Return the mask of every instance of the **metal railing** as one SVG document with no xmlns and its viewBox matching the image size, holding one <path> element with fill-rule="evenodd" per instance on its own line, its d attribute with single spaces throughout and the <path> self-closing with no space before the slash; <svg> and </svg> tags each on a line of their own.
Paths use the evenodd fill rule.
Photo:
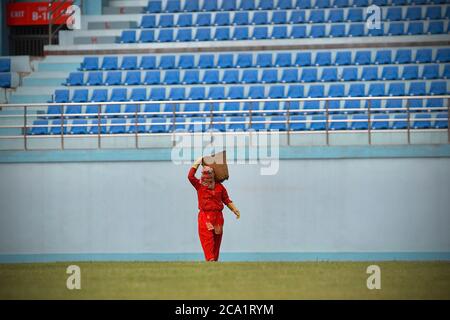
<svg viewBox="0 0 450 320">
<path fill-rule="evenodd" d="M 339 97 L 327 98 L 296 98 L 262 99 L 191 100 L 96 102 L 48 103 L 18 104 L 8 104 L 0 105 L 0 110 L 22 110 L 18 112 L 0 112 L 0 120 L 7 119 L 22 118 L 22 125 L 0 125 L 0 139 L 24 139 L 23 149 L 28 150 L 27 140 L 39 137 L 59 138 L 61 142 L 61 149 L 64 149 L 64 139 L 68 137 L 97 137 L 97 147 L 101 148 L 102 137 L 113 136 L 134 136 L 136 148 L 140 147 L 138 141 L 140 136 L 152 135 L 206 132 L 213 135 L 218 132 L 227 134 L 216 128 L 220 125 L 245 124 L 249 129 L 258 124 L 285 124 L 285 132 L 289 146 L 291 134 L 301 132 L 313 132 L 306 129 L 306 124 L 321 123 L 325 122 L 325 128 L 315 132 L 325 132 L 326 144 L 330 144 L 330 131 L 333 131 L 331 123 L 349 122 L 353 123 L 360 122 L 368 123 L 366 129 L 347 130 L 353 132 L 367 132 L 368 145 L 372 144 L 372 131 L 402 130 L 407 132 L 407 143 L 411 144 L 411 130 L 414 130 L 412 123 L 418 120 L 411 115 L 428 112 L 439 113 L 447 113 L 446 118 L 430 117 L 419 121 L 447 121 L 447 129 L 438 129 L 447 131 L 447 142 L 450 143 L 450 119 L 448 115 L 450 111 L 450 95 L 435 95 L 431 96 Z M 171 111 L 153 112 L 144 112 L 137 109 L 133 112 L 122 112 L 114 113 L 101 111 L 106 106 L 116 105 L 171 105 Z M 395 121 L 406 122 L 406 128 L 400 129 L 374 129 L 372 123 L 381 122 L 393 121 L 389 119 L 375 119 L 374 115 L 400 113 L 404 114 L 406 118 L 394 118 Z M 428 99 L 447 99 L 447 106 L 429 108 L 423 107 L 418 108 L 410 107 L 410 103 L 412 99 L 424 101 Z M 346 101 L 356 100 L 365 103 L 367 107 L 338 109 L 330 108 L 330 101 Z M 406 100 L 406 106 L 398 108 L 373 108 L 372 103 L 377 100 Z M 64 109 L 69 106 L 97 106 L 97 113 L 64 113 Z M 248 103 L 248 110 L 218 110 L 214 107 L 218 104 L 233 102 L 243 104 Z M 313 109 L 306 109 L 294 108 L 293 104 L 309 101 L 325 101 L 325 108 Z M 178 126 L 186 126 L 186 122 L 179 120 L 190 116 L 203 117 L 204 121 L 196 128 L 193 121 L 189 126 L 193 126 L 193 130 L 179 130 Z M 285 109 L 263 110 L 254 107 L 264 102 L 285 102 Z M 169 125 L 171 129 L 164 133 L 152 133 L 150 129 L 140 133 L 139 127 L 164 126 Z M 203 111 L 178 111 L 178 105 L 205 104 Z M 50 128 L 58 128 L 58 134 L 33 135 L 33 129 L 41 127 Z M 86 133 L 88 128 L 96 127 L 96 133 L 72 134 L 66 129 L 75 127 L 86 127 Z M 281 115 L 286 117 L 282 120 L 259 120 L 254 118 L 260 115 Z M 28 124 L 28 122 L 36 119 L 53 120 L 61 120 L 58 124 L 49 123 L 44 125 Z M 62 113 L 44 113 L 36 109 L 50 106 L 59 107 Z M 245 121 L 218 121 L 217 117 L 227 116 L 245 117 Z M 122 123 L 107 123 L 105 119 L 119 117 L 135 120 Z M 335 119 L 335 115 L 350 115 L 367 115 L 362 119 Z M 2 135 L 1 129 L 19 129 L 23 132 L 19 135 Z M 116 126 L 125 127 L 127 133 L 107 133 L 107 129 Z M 155 119 L 154 117 L 163 117 L 167 120 L 163 123 L 147 122 L 139 122 L 143 118 Z M 73 119 L 97 120 L 96 124 L 89 123 L 75 124 L 66 122 Z M 304 124 L 305 128 L 301 130 L 291 129 L 296 124 Z M 322 115 L 322 119 L 307 118 L 308 115 Z M 303 119 L 293 118 L 298 115 L 305 115 Z M 264 130 L 269 133 L 276 130 Z"/>
</svg>

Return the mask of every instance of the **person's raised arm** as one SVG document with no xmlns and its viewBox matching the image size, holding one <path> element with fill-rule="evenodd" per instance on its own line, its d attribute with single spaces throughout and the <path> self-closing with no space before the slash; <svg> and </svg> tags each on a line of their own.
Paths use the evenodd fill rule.
<svg viewBox="0 0 450 320">
<path fill-rule="evenodd" d="M 188 176 L 188 179 L 194 187 L 196 189 L 198 189 L 200 186 L 200 181 L 195 176 L 195 174 L 198 168 L 202 162 L 202 156 L 195 161 L 190 169 Z"/>
</svg>

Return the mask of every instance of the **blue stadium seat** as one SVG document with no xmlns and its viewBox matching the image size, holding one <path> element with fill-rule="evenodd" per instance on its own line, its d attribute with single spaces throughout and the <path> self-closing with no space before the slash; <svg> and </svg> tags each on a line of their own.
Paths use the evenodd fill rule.
<svg viewBox="0 0 450 320">
<path fill-rule="evenodd" d="M 336 38 L 337 37 L 345 37 L 346 35 L 346 30 L 345 24 L 332 24 L 330 30 L 330 32 L 329 36 L 332 37 Z"/>
<path fill-rule="evenodd" d="M 331 7 L 331 3 L 330 0 L 316 0 L 315 4 L 315 8 L 329 8 Z"/>
<path fill-rule="evenodd" d="M 257 131 L 265 131 L 266 129 L 266 124 L 264 123 L 266 120 L 267 119 L 263 116 L 253 116 L 251 122 L 249 130 L 250 129 Z"/>
<path fill-rule="evenodd" d="M 411 95 L 426 95 L 426 86 L 425 82 L 412 82 L 410 85 L 408 94 Z"/>
<path fill-rule="evenodd" d="M 161 111 L 160 104 L 146 104 L 144 107 L 145 117 L 153 117 L 157 115 L 157 113 L 160 113 Z"/>
<path fill-rule="evenodd" d="M 123 88 L 113 88 L 112 91 L 110 99 L 111 102 L 115 102 L 128 101 L 127 94 L 127 89 Z"/>
<path fill-rule="evenodd" d="M 69 90 L 63 89 L 58 89 L 56 90 L 55 91 L 54 98 L 54 102 L 59 103 L 65 103 L 69 102 Z M 53 101 L 48 101 L 51 102 Z"/>
<path fill-rule="evenodd" d="M 353 6 L 358 7 L 366 7 L 370 5 L 369 0 L 353 0 Z"/>
<path fill-rule="evenodd" d="M 155 40 L 154 30 L 142 30 L 140 35 L 139 42 L 143 43 L 147 43 L 154 42 Z"/>
<path fill-rule="evenodd" d="M 190 1 L 185 1 L 185 3 L 183 9 L 184 12 L 195 12 L 200 10 L 199 1 L 200 0 L 188 0 Z"/>
<path fill-rule="evenodd" d="M 422 78 L 425 79 L 438 79 L 439 77 L 439 65 L 437 64 L 432 64 L 430 65 L 425 65 L 423 69 Z"/>
<path fill-rule="evenodd" d="M 305 38 L 307 37 L 306 32 L 306 26 L 300 25 L 294 25 L 291 30 L 290 38 L 294 39 Z"/>
<path fill-rule="evenodd" d="M 183 69 L 190 69 L 195 67 L 195 59 L 194 55 L 182 55 L 179 57 L 178 68 Z"/>
<path fill-rule="evenodd" d="M 253 28 L 253 33 L 251 38 L 254 39 L 258 40 L 267 39 L 268 37 L 268 29 L 265 25 L 264 27 L 257 27 Z"/>
<path fill-rule="evenodd" d="M 126 129 L 127 133 L 145 133 L 149 131 L 146 128 L 146 119 L 141 117 L 138 117 L 140 118 L 130 120 L 128 128 Z"/>
<path fill-rule="evenodd" d="M 333 84 L 329 86 L 328 96 L 331 97 L 344 97 L 345 95 L 345 86 L 342 84 Z"/>
<path fill-rule="evenodd" d="M 112 57 L 105 57 L 103 58 L 102 67 L 100 67 L 104 70 L 117 70 L 118 68 L 118 57 L 116 56 Z"/>
<path fill-rule="evenodd" d="M 106 89 L 94 89 L 91 97 L 90 102 L 104 102 L 108 101 L 108 90 Z"/>
<path fill-rule="evenodd" d="M 426 113 L 419 113 L 414 115 L 414 121 L 412 127 L 414 129 L 427 129 L 431 128 L 431 123 L 430 118 L 431 120 L 431 115 Z"/>
<path fill-rule="evenodd" d="M 299 81 L 298 70 L 299 69 L 284 69 L 282 74 L 281 81 L 284 83 L 294 83 Z"/>
<path fill-rule="evenodd" d="M 124 83 L 126 85 L 140 85 L 141 83 L 141 75 L 140 71 L 130 71 L 126 73 L 126 75 Z"/>
<path fill-rule="evenodd" d="M 432 62 L 432 49 L 418 49 L 416 53 L 416 57 L 415 62 L 418 63 L 428 63 Z"/>
<path fill-rule="evenodd" d="M 303 69 L 300 79 L 301 82 L 316 82 L 318 77 L 318 72 L 317 68 L 305 68 L 307 69 Z"/>
<path fill-rule="evenodd" d="M 443 74 L 443 78 L 446 79 L 450 79 L 450 65 L 445 65 Z"/>
<path fill-rule="evenodd" d="M 287 12 L 285 11 L 274 11 L 272 15 L 271 23 L 274 24 L 287 24 L 288 22 L 287 16 Z"/>
<path fill-rule="evenodd" d="M 359 9 L 350 9 L 348 10 L 347 21 L 352 22 L 362 22 L 363 20 L 363 10 L 358 8 Z"/>
<path fill-rule="evenodd" d="M 314 10 L 310 11 L 309 21 L 307 22 L 312 23 L 321 23 L 325 22 L 325 10 Z"/>
<path fill-rule="evenodd" d="M 286 122 L 287 120 L 285 116 L 273 116 L 270 121 L 268 129 L 272 131 L 286 131 Z"/>
<path fill-rule="evenodd" d="M 84 84 L 84 73 L 80 72 L 74 72 L 70 73 L 68 78 L 66 79 L 66 83 L 64 83 L 64 85 L 71 86 L 79 86 Z"/>
<path fill-rule="evenodd" d="M 237 7 L 236 0 L 228 0 L 226 1 L 222 1 L 222 4 L 220 8 L 221 11 L 236 11 L 237 9 Z"/>
<path fill-rule="evenodd" d="M 371 122 L 371 128 L 374 130 L 384 130 L 389 129 L 389 115 L 385 114 L 378 114 L 374 116 Z"/>
<path fill-rule="evenodd" d="M 253 69 L 247 69 L 242 73 L 242 77 L 241 82 L 244 83 L 257 83 L 258 81 L 258 71 Z"/>
<path fill-rule="evenodd" d="M 275 86 L 270 86 L 268 96 L 268 98 L 276 99 L 283 98 L 284 96 L 285 86 L 281 85 L 273 85 Z"/>
<path fill-rule="evenodd" d="M 434 81 L 432 82 L 431 83 L 429 93 L 432 95 L 445 95 L 448 93 L 447 90 L 447 83 L 444 81 Z"/>
<path fill-rule="evenodd" d="M 403 80 L 413 80 L 418 78 L 418 66 L 406 66 L 403 68 L 402 79 Z"/>
<path fill-rule="evenodd" d="M 169 94 L 169 100 L 184 100 L 185 98 L 185 88 L 183 87 L 179 87 L 175 88 L 171 88 Z"/>
<path fill-rule="evenodd" d="M 335 64 L 338 65 L 350 65 L 352 62 L 352 55 L 350 51 L 339 51 L 336 53 Z"/>
<path fill-rule="evenodd" d="M 165 74 L 163 82 L 165 84 L 171 85 L 174 84 L 179 84 L 180 82 L 180 72 L 177 70 L 169 70 L 165 72 Z"/>
<path fill-rule="evenodd" d="M 404 30 L 405 26 L 403 22 L 396 22 L 394 23 L 390 23 L 389 26 L 388 31 L 388 35 L 395 36 L 403 35 L 405 32 Z"/>
<path fill-rule="evenodd" d="M 51 122 L 52 127 L 50 127 L 50 134 L 55 135 L 59 135 L 64 134 L 64 135 L 68 133 L 68 129 L 67 124 L 68 124 L 67 120 L 61 121 L 61 119 L 56 119 Z"/>
<path fill-rule="evenodd" d="M 182 11 L 181 10 L 181 1 L 179 0 L 168 0 L 164 11 L 174 13 Z"/>
<path fill-rule="evenodd" d="M 234 67 L 234 62 L 233 64 L 234 56 L 233 54 L 220 54 L 218 58 L 218 62 L 217 67 L 220 68 L 230 68 Z"/>
<path fill-rule="evenodd" d="M 248 98 L 255 99 L 260 99 L 265 98 L 265 90 L 264 86 L 251 86 L 249 89 L 248 94 Z"/>
<path fill-rule="evenodd" d="M 349 7 L 349 0 L 334 0 L 333 5 L 334 7 L 338 7 L 342 8 Z"/>
<path fill-rule="evenodd" d="M 222 86 L 217 86 L 215 87 L 210 87 L 209 89 L 208 98 L 214 100 L 218 100 L 225 99 L 225 88 Z"/>
<path fill-rule="evenodd" d="M 421 20 L 422 18 L 422 7 L 410 6 L 408 6 L 406 11 L 405 20 Z"/>
<path fill-rule="evenodd" d="M 368 29 L 368 31 L 367 35 L 371 37 L 376 37 L 383 36 L 387 35 L 385 33 L 385 27 L 383 23 L 381 23 L 379 28 Z"/>
<path fill-rule="evenodd" d="M 187 117 L 198 114 L 200 111 L 200 104 L 198 103 L 188 103 L 184 105 L 184 112 L 190 112 L 187 114 L 182 115 Z M 193 100 L 195 100 L 196 99 L 191 99 Z M 192 98 L 188 98 L 190 99 Z M 203 97 L 202 99 L 204 99 Z"/>
<path fill-rule="evenodd" d="M 218 9 L 218 5 L 217 0 L 207 0 L 209 1 L 204 1 L 203 4 L 202 10 L 205 11 L 217 11 Z"/>
<path fill-rule="evenodd" d="M 399 78 L 398 71 L 398 67 L 396 66 L 385 66 L 387 67 L 383 67 L 382 72 L 381 79 L 384 80 L 398 80 Z"/>
<path fill-rule="evenodd" d="M 312 56 L 311 52 L 298 52 L 296 56 L 296 58 L 294 64 L 296 67 L 305 66 L 310 66 L 312 61 Z"/>
<path fill-rule="evenodd" d="M 425 19 L 434 20 L 436 20 L 441 19 L 442 15 L 440 6 L 436 6 L 430 7 L 432 6 L 428 7 L 427 6 L 425 13 Z"/>
<path fill-rule="evenodd" d="M 198 68 L 206 69 L 209 68 L 213 68 L 215 67 L 214 60 L 214 55 L 212 54 L 202 54 L 199 59 L 198 66 Z"/>
<path fill-rule="evenodd" d="M 140 104 L 128 104 L 126 105 L 125 106 L 125 111 L 124 111 L 127 115 L 123 116 L 126 117 L 124 118 L 131 117 L 135 118 L 135 113 L 140 112 Z"/>
<path fill-rule="evenodd" d="M 436 58 L 436 62 L 439 63 L 446 62 L 450 62 L 450 48 L 439 48 L 437 51 Z"/>
<path fill-rule="evenodd" d="M 58 106 L 52 105 L 54 106 L 48 106 L 47 109 L 46 113 L 47 113 L 46 119 L 52 118 L 59 117 L 61 116 L 62 106 L 56 105 Z"/>
<path fill-rule="evenodd" d="M 228 130 L 231 131 L 237 132 L 242 131 L 246 131 L 246 125 L 245 123 L 246 119 L 245 117 L 233 116 L 235 117 L 230 117 L 230 122 L 228 126 Z"/>
<path fill-rule="evenodd" d="M 444 32 L 444 22 L 442 21 L 431 21 L 429 24 L 427 32 L 429 34 L 443 34 Z"/>
<path fill-rule="evenodd" d="M 172 29 L 160 29 L 159 32 L 158 38 L 158 42 L 173 42 L 174 40 L 174 30 Z"/>
<path fill-rule="evenodd" d="M 166 89 L 164 88 L 152 88 L 150 92 L 150 100 L 160 101 L 162 100 L 166 100 Z"/>
<path fill-rule="evenodd" d="M 238 9 L 241 10 L 247 11 L 250 10 L 254 10 L 256 9 L 255 0 L 245 0 L 240 2 L 240 5 Z"/>
<path fill-rule="evenodd" d="M 147 73 L 146 71 L 144 82 L 143 84 L 148 85 L 159 84 L 161 81 L 160 77 L 160 72 L 158 71 L 148 71 Z"/>
<path fill-rule="evenodd" d="M 236 67 L 241 68 L 245 68 L 252 67 L 253 65 L 253 58 L 252 54 L 242 53 L 240 54 L 238 54 L 237 58 Z"/>
<path fill-rule="evenodd" d="M 438 108 L 442 108 L 445 106 L 444 101 L 443 99 L 437 98 L 433 98 L 431 99 L 427 99 L 426 104 L 426 109 L 427 107 L 428 111 L 432 111 L 432 109 Z"/>
<path fill-rule="evenodd" d="M 219 83 L 219 71 L 217 70 L 206 70 L 203 77 L 202 82 L 204 84 L 215 84 Z"/>
<path fill-rule="evenodd" d="M 349 91 L 348 95 L 351 97 L 361 97 L 365 95 L 365 85 L 363 84 L 355 83 L 357 84 L 354 83 L 350 84 Z"/>
<path fill-rule="evenodd" d="M 387 9 L 386 20 L 389 21 L 398 21 L 402 20 L 402 8 L 400 7 L 392 7 Z"/>
<path fill-rule="evenodd" d="M 10 72 L 11 70 L 11 59 L 7 58 L 0 58 L 0 72 Z M 89 58 L 85 58 L 85 60 L 87 59 Z"/>
<path fill-rule="evenodd" d="M 285 26 L 274 26 L 272 31 L 271 38 L 274 39 L 284 39 L 288 38 L 288 34 L 287 27 Z"/>
<path fill-rule="evenodd" d="M 156 26 L 156 16 L 154 15 L 144 15 L 142 18 L 140 27 L 143 28 L 155 28 Z"/>
<path fill-rule="evenodd" d="M 295 0 L 295 8 L 300 9 L 308 9 L 312 8 L 311 0 Z"/>
<path fill-rule="evenodd" d="M 290 130 L 297 131 L 302 131 L 306 130 L 306 117 L 302 115 L 297 115 L 290 117 L 290 126 L 289 124 Z"/>
<path fill-rule="evenodd" d="M 410 22 L 408 26 L 407 33 L 409 35 L 419 35 L 423 34 L 424 29 L 423 28 L 423 23 L 421 22 Z"/>
<path fill-rule="evenodd" d="M 219 26 L 226 26 L 230 25 L 230 14 L 227 12 L 216 13 L 214 20 L 214 25 Z M 222 2 L 225 3 L 227 3 L 227 1 Z"/>
<path fill-rule="evenodd" d="M 293 4 L 293 0 L 278 0 L 277 4 L 276 9 L 280 10 L 281 9 L 290 9 L 294 8 Z"/>
<path fill-rule="evenodd" d="M 136 43 L 136 31 L 134 30 L 125 30 L 121 32 L 120 43 Z"/>
<path fill-rule="evenodd" d="M 234 15 L 233 21 L 233 25 L 248 25 L 249 23 L 249 16 L 248 12 L 236 12 Z"/>
<path fill-rule="evenodd" d="M 249 37 L 249 31 L 248 27 L 236 27 L 233 32 L 233 37 L 232 35 L 233 40 L 247 40 Z"/>
<path fill-rule="evenodd" d="M 98 70 L 99 68 L 99 58 L 97 57 L 85 57 L 79 69 L 79 70 L 86 71 Z M 8 71 L 1 71 L 4 72 L 10 72 Z"/>
<path fill-rule="evenodd" d="M 309 37 L 314 38 L 320 38 L 325 37 L 325 25 L 319 25 L 313 24 L 311 27 Z"/>
<path fill-rule="evenodd" d="M 359 23 L 355 24 L 351 24 L 349 29 L 348 36 L 351 37 L 361 37 L 365 35 L 364 30 L 364 24 L 362 23 Z"/>
<path fill-rule="evenodd" d="M 70 127 L 70 134 L 86 134 L 88 133 L 87 120 L 81 119 L 76 119 L 72 121 L 72 125 Z"/>
<path fill-rule="evenodd" d="M 378 50 L 375 57 L 375 64 L 391 64 L 392 62 L 392 51 L 390 50 Z"/>
<path fill-rule="evenodd" d="M 126 56 L 124 57 L 123 57 L 120 69 L 125 70 L 132 70 L 137 69 L 137 56 Z"/>
<path fill-rule="evenodd" d="M 189 94 L 188 99 L 191 100 L 204 100 L 206 97 L 206 91 L 205 87 L 192 87 Z M 192 105 L 191 103 L 190 105 Z"/>
<path fill-rule="evenodd" d="M 268 24 L 268 15 L 266 11 L 262 11 L 260 12 L 255 12 L 251 21 L 251 24 L 256 25 L 264 25 Z"/>
<path fill-rule="evenodd" d="M 143 70 L 144 69 L 156 69 L 156 57 L 154 56 L 143 56 L 141 60 L 141 62 L 139 68 Z"/>
<path fill-rule="evenodd" d="M 325 130 L 326 128 L 326 120 L 325 116 L 321 115 L 313 115 L 311 118 L 311 123 L 309 129 L 312 131 L 316 131 Z"/>
<path fill-rule="evenodd" d="M 198 28 L 194 39 L 196 41 L 210 41 L 212 40 L 211 35 L 211 29 L 209 28 Z"/>
<path fill-rule="evenodd" d="M 398 49 L 395 58 L 395 63 L 404 64 L 411 63 L 412 61 L 412 50 L 410 49 Z"/>
<path fill-rule="evenodd" d="M 106 123 L 107 125 L 107 120 L 105 119 L 100 119 L 100 122 L 98 119 L 94 119 L 90 121 L 90 126 L 88 129 L 88 133 L 91 134 L 99 134 L 99 130 L 100 132 L 100 134 L 106 134 L 107 130 Z"/>
<path fill-rule="evenodd" d="M 304 87 L 301 85 L 289 85 L 287 95 L 288 98 L 304 98 Z"/>
<path fill-rule="evenodd" d="M 81 105 L 70 105 L 66 107 L 65 115 L 71 115 L 70 118 L 76 118 L 77 116 L 78 115 L 82 113 L 82 109 Z"/>
<path fill-rule="evenodd" d="M 439 129 L 447 129 L 448 127 L 448 113 L 440 113 L 435 117 L 439 120 L 436 120 L 435 123 L 434 128 Z"/>
<path fill-rule="evenodd" d="M 399 83 L 391 83 L 389 84 L 388 93 L 389 96 L 404 96 L 405 94 L 405 83 L 401 82 Z"/>
<path fill-rule="evenodd" d="M 226 131 L 226 127 L 225 123 L 226 121 L 225 117 L 219 116 L 213 117 L 213 122 L 211 125 L 208 119 L 207 124 L 207 130 L 215 131 L 224 132 Z"/>
<path fill-rule="evenodd" d="M 179 27 L 191 27 L 193 24 L 193 15 L 191 14 L 182 14 L 178 16 L 178 19 L 176 25 Z"/>
<path fill-rule="evenodd" d="M 371 51 L 357 51 L 355 57 L 355 64 L 358 65 L 364 65 L 371 64 Z"/>
<path fill-rule="evenodd" d="M 279 110 L 280 105 L 278 101 L 267 101 L 264 103 L 263 110 L 265 111 L 263 115 L 277 115 L 279 114 L 275 111 Z"/>
<path fill-rule="evenodd" d="M 257 56 L 256 62 L 256 66 L 264 68 L 265 67 L 272 67 L 272 54 L 270 53 L 259 53 Z"/>
<path fill-rule="evenodd" d="M 232 112 L 234 111 L 239 111 L 240 109 L 240 103 L 236 102 L 226 102 L 223 107 L 224 115 L 227 116 L 237 115 L 237 113 Z"/>
<path fill-rule="evenodd" d="M 334 23 L 343 22 L 344 20 L 344 10 L 340 9 L 335 9 L 337 10 L 330 10 L 327 21 L 330 22 Z"/>
<path fill-rule="evenodd" d="M 197 15 L 197 20 L 195 21 L 195 25 L 198 26 L 203 27 L 210 26 L 211 24 L 211 13 L 201 13 Z M 204 2 L 208 2 L 210 1 L 206 1 Z"/>
<path fill-rule="evenodd" d="M 271 10 L 275 8 L 274 4 L 274 0 L 259 0 L 259 4 L 257 8 L 259 10 Z"/>
<path fill-rule="evenodd" d="M 320 51 L 322 52 L 317 52 L 315 60 L 315 65 L 318 66 L 327 66 L 332 64 L 331 53 L 330 51 Z"/>
<path fill-rule="evenodd" d="M 352 117 L 352 121 L 350 124 L 350 129 L 353 130 L 368 130 L 368 116 L 366 115 L 361 114 L 357 114 Z"/>
<path fill-rule="evenodd" d="M 322 72 L 321 79 L 321 81 L 329 82 L 338 81 L 338 72 L 337 68 L 324 68 Z"/>
<path fill-rule="evenodd" d="M 105 83 L 105 85 L 109 86 L 110 85 L 121 85 L 122 83 L 122 72 L 118 71 L 110 71 L 112 72 L 107 72 Z"/>
<path fill-rule="evenodd" d="M 88 100 L 88 90 L 86 89 L 79 89 L 75 90 L 72 98 L 72 102 L 87 102 Z M 55 101 L 58 102 L 64 102 L 62 101 Z M 66 102 L 68 102 L 67 100 Z"/>
<path fill-rule="evenodd" d="M 320 85 L 314 84 L 309 86 L 308 95 L 308 97 L 314 98 L 318 98 L 326 96 L 325 95 L 325 89 L 324 85 Z"/>
<path fill-rule="evenodd" d="M 231 84 L 240 82 L 239 81 L 239 74 L 238 70 L 226 70 L 224 73 L 222 80 L 222 83 Z"/>
<path fill-rule="evenodd" d="M 95 86 L 103 84 L 103 72 L 89 72 L 88 75 L 87 82 L 86 80 L 86 85 L 91 86 Z"/>
<path fill-rule="evenodd" d="M 305 11 L 292 11 L 291 14 L 289 21 L 292 24 L 297 24 L 304 23 L 306 22 Z"/>
<path fill-rule="evenodd" d="M 292 57 L 291 53 L 277 53 L 275 61 L 275 66 L 278 67 L 288 67 L 292 65 Z"/>
<path fill-rule="evenodd" d="M 233 86 L 229 88 L 228 97 L 230 99 L 243 99 L 244 97 L 244 87 L 240 86 Z"/>
<path fill-rule="evenodd" d="M 216 28 L 216 30 L 214 36 L 214 40 L 219 41 L 230 40 L 230 28 L 226 27 L 221 27 L 223 28 Z"/>
<path fill-rule="evenodd" d="M 126 128 L 125 123 L 126 125 L 126 119 L 118 118 L 114 119 L 112 119 L 109 128 L 109 133 L 112 134 L 121 134 L 126 133 Z"/>
<path fill-rule="evenodd" d="M 161 69 L 172 69 L 176 68 L 175 57 L 174 55 L 165 55 L 160 57 L 160 60 L 158 68 Z"/>
<path fill-rule="evenodd" d="M 162 10 L 162 2 L 160 1 L 149 1 L 146 11 L 149 13 L 160 13 Z"/>
<path fill-rule="evenodd" d="M 175 39 L 176 42 L 187 42 L 192 41 L 192 29 L 178 29 L 177 35 Z M 198 30 L 197 28 L 197 34 L 198 32 L 199 28 Z M 198 40 L 197 38 L 194 40 Z"/>
<path fill-rule="evenodd" d="M 368 94 L 370 97 L 383 96 L 385 95 L 385 84 L 383 83 L 372 83 L 369 85 L 369 89 Z"/>
<path fill-rule="evenodd" d="M 330 130 L 347 130 L 347 116 L 343 115 L 335 115 L 331 117 L 330 122 Z"/>
<path fill-rule="evenodd" d="M 344 68 L 342 74 L 342 80 L 345 81 L 356 81 L 358 78 L 358 69 L 355 67 L 350 67 L 348 68 Z"/>
</svg>

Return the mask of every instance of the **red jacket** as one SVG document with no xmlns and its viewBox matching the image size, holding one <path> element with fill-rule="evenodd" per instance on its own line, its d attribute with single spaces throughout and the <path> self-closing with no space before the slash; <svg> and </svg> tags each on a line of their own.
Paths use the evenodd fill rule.
<svg viewBox="0 0 450 320">
<path fill-rule="evenodd" d="M 197 191 L 198 199 L 198 206 L 199 210 L 204 212 L 213 211 L 222 211 L 224 207 L 224 204 L 227 205 L 232 202 L 229 197 L 226 189 L 220 182 L 216 182 L 213 190 L 209 189 L 208 187 L 201 184 L 199 179 L 195 178 L 196 169 L 192 167 L 189 172 L 188 178 L 191 183 Z"/>
</svg>

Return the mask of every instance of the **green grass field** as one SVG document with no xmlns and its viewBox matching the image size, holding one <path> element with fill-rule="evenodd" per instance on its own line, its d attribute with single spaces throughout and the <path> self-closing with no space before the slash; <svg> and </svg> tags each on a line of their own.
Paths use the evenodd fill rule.
<svg viewBox="0 0 450 320">
<path fill-rule="evenodd" d="M 214 263 L 192 262 L 129 262 L 80 263 L 12 264 L 0 264 L 0 299 L 450 299 L 450 262 L 280 262 Z M 375 263 L 381 267 L 381 290 L 368 290 L 366 286 L 366 267 Z M 71 264 L 75 264 L 81 267 L 81 290 L 67 290 L 66 285 L 66 268 Z"/>
</svg>

